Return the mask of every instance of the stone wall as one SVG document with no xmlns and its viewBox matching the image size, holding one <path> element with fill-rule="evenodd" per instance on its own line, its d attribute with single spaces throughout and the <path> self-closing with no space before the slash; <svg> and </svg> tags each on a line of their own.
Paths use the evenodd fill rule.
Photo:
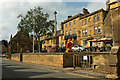
<svg viewBox="0 0 120 80">
<path fill-rule="evenodd" d="M 33 53 L 35 54 L 31 53 L 23 53 L 21 59 L 22 57 L 22 62 L 31 63 L 43 65 L 53 66 L 62 67 L 69 67 L 73 66 L 73 55 L 72 54 L 58 53 Z M 12 54 L 11 58 L 12 60 L 21 61 L 20 56 L 20 54 L 19 54 L 15 53 L 17 54 Z"/>
<path fill-rule="evenodd" d="M 31 63 L 43 65 L 53 66 L 62 67 L 72 67 L 74 66 L 73 61 L 74 63 L 73 55 L 76 55 L 81 57 L 82 59 L 83 57 L 84 56 L 92 56 L 92 66 L 90 66 L 91 69 L 96 70 L 100 72 L 104 72 L 102 71 L 113 74 L 117 74 L 117 66 L 118 62 L 117 59 L 117 55 L 115 54 L 111 54 L 107 52 L 81 52 L 83 53 L 77 52 L 73 52 L 75 53 L 33 53 L 35 54 L 31 53 L 23 53 L 22 56 L 22 62 Z M 12 60 L 20 61 L 21 60 L 20 58 L 20 54 L 12 54 L 11 57 Z M 78 62 L 79 65 L 80 63 L 80 61 L 79 61 L 80 59 L 76 59 Z M 87 63 L 86 65 L 88 65 Z M 83 67 L 82 65 L 81 67 Z M 75 62 L 76 64 L 76 61 Z"/>
<path fill-rule="evenodd" d="M 11 60 L 20 61 L 20 54 L 18 53 L 13 54 L 11 56 Z"/>
<path fill-rule="evenodd" d="M 63 65 L 63 54 L 23 54 L 23 62 L 32 63 L 43 65 L 53 66 L 57 66 L 62 67 Z"/>
<path fill-rule="evenodd" d="M 83 58 L 83 56 L 92 56 L 92 66 L 90 68 L 96 71 L 108 73 L 115 74 L 117 74 L 117 61 L 118 63 L 117 59 L 117 55 L 115 54 L 111 54 L 107 52 L 87 52 L 83 53 L 75 53 L 73 54 L 79 56 Z M 86 64 L 86 65 L 90 65 L 88 64 L 90 63 Z M 84 67 L 83 65 L 82 68 Z M 78 60 L 80 60 L 79 58 Z"/>
<path fill-rule="evenodd" d="M 108 53 L 103 53 L 105 54 L 94 55 L 93 58 L 93 68 L 94 70 L 103 71 L 113 74 L 116 74 L 117 66 L 116 67 L 117 60 L 116 62 L 117 58 L 116 59 L 117 55 L 110 54 Z"/>
</svg>

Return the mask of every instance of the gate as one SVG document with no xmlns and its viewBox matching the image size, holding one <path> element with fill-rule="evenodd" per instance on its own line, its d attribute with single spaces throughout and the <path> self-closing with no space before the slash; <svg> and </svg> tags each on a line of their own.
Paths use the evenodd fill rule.
<svg viewBox="0 0 120 80">
<path fill-rule="evenodd" d="M 74 54 L 73 57 L 73 65 L 75 69 L 75 67 L 88 68 L 92 68 L 93 58 L 93 56 L 91 55 L 85 55 L 85 56 L 77 54 Z"/>
</svg>

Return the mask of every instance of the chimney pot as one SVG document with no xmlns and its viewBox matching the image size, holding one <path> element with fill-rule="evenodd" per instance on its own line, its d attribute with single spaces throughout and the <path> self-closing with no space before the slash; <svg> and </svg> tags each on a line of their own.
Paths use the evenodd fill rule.
<svg viewBox="0 0 120 80">
<path fill-rule="evenodd" d="M 68 18 L 69 18 L 73 16 L 68 16 Z"/>
</svg>

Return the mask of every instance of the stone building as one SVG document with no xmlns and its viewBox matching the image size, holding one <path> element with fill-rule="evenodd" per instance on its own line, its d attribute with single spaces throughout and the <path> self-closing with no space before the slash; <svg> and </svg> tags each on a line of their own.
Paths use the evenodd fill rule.
<svg viewBox="0 0 120 80">
<path fill-rule="evenodd" d="M 60 30 L 58 30 L 57 33 L 57 35 L 55 36 L 52 35 L 55 33 L 51 32 L 50 32 L 46 34 L 40 36 L 40 41 L 42 42 L 42 46 L 41 44 L 42 49 L 47 49 L 55 46 L 54 44 L 57 43 L 56 46 L 57 46 L 59 46 L 61 38 L 61 36 L 64 34 L 60 32 L 62 31 Z"/>
<path fill-rule="evenodd" d="M 61 35 L 59 35 L 57 40 L 58 40 L 57 42 L 59 46 L 60 47 L 65 46 L 67 42 L 68 38 L 71 38 L 74 44 L 74 45 L 78 45 L 86 47 L 94 46 L 98 46 L 100 47 L 104 46 L 108 44 L 108 46 L 112 46 L 113 45 L 112 43 L 113 39 L 112 32 L 112 21 L 111 17 L 110 6 L 109 2 L 106 2 L 106 10 L 100 9 L 91 13 L 88 10 L 88 9 L 83 8 L 83 12 L 72 16 L 68 16 L 68 18 L 62 22 L 61 21 L 60 31 L 57 32 L 61 32 Z M 53 42 L 52 38 L 48 40 L 49 39 L 44 39 L 48 36 L 47 35 L 43 35 L 39 37 L 42 38 L 40 39 L 45 41 L 45 42 L 42 46 L 43 49 L 45 45 L 46 46 L 50 46 L 49 45 L 53 46 L 52 40 Z"/>
<path fill-rule="evenodd" d="M 105 38 L 104 20 L 107 14 L 107 11 L 106 11 L 102 9 L 100 9 L 91 13 L 89 13 L 89 11 L 87 9 L 83 8 L 83 13 L 80 13 L 76 15 L 72 16 L 68 16 L 68 19 L 64 20 L 64 22 L 63 22 L 61 27 L 64 27 L 62 28 L 64 31 L 64 35 L 65 39 L 64 37 L 65 42 L 64 40 L 64 46 L 66 43 L 68 38 L 71 38 L 73 41 L 74 45 L 78 45 L 86 47 L 93 46 L 103 46 Z"/>
<path fill-rule="evenodd" d="M 18 53 L 22 52 L 25 53 L 28 49 L 31 53 L 32 51 L 32 39 L 28 36 L 22 31 L 21 31 L 17 32 L 17 33 L 13 38 L 11 34 L 11 36 L 9 44 L 10 47 L 9 48 L 11 47 L 11 52 L 14 53 Z"/>
</svg>

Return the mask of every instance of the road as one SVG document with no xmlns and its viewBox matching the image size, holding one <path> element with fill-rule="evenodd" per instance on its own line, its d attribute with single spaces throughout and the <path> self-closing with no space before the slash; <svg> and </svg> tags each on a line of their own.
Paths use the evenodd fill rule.
<svg viewBox="0 0 120 80">
<path fill-rule="evenodd" d="M 2 68 L 2 76 L 3 80 L 5 78 L 42 78 L 39 80 L 43 79 L 56 80 L 99 80 L 101 79 L 96 79 L 91 77 L 83 76 L 79 74 L 68 73 L 60 72 L 62 71 L 57 71 L 49 69 L 44 68 L 42 67 L 38 67 L 32 66 L 29 64 L 23 64 L 25 63 L 10 60 L 2 59 L 2 64 L 1 62 Z"/>
</svg>

